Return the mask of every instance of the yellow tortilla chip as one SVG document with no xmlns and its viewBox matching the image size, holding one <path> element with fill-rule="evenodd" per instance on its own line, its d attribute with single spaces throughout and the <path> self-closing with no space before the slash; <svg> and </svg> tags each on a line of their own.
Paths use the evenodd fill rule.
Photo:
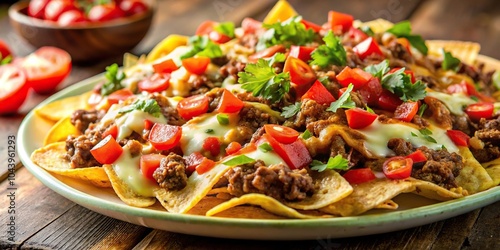
<svg viewBox="0 0 500 250">
<path fill-rule="evenodd" d="M 390 199 L 374 207 L 375 209 L 379 209 L 394 210 L 398 209 L 399 205 L 391 199 Z"/>
<path fill-rule="evenodd" d="M 52 143 L 57 142 L 65 141 L 68 136 L 71 135 L 76 135 L 80 134 L 80 133 L 73 124 L 72 124 L 69 116 L 66 117 L 60 120 L 50 129 L 48 133 L 44 139 L 44 145 L 47 145 Z"/>
<path fill-rule="evenodd" d="M 389 29 L 394 25 L 393 23 L 387 20 L 379 18 L 374 20 L 357 24 L 355 25 L 358 27 L 368 26 L 374 33 L 380 33 L 384 32 Z"/>
<path fill-rule="evenodd" d="M 260 207 L 256 206 L 237 206 L 228 209 L 216 214 L 217 217 L 233 218 L 260 219 L 286 219 L 286 217 L 281 216 L 271 213 Z M 201 215 L 205 215 L 207 211 L 211 209 L 216 206 L 228 201 L 230 199 L 222 199 L 214 197 L 208 196 L 200 201 L 197 205 L 187 212 L 188 214 Z"/>
<path fill-rule="evenodd" d="M 138 194 L 134 191 L 118 177 L 112 165 L 105 165 L 101 168 L 103 168 L 109 178 L 109 179 L 114 190 L 118 196 L 122 201 L 128 205 L 136 207 L 148 207 L 153 205 L 156 201 L 156 199 L 152 197 L 145 197 Z"/>
<path fill-rule="evenodd" d="M 427 55 L 432 55 L 436 57 L 443 57 L 442 50 L 444 48 L 446 52 L 450 52 L 453 56 L 459 59 L 463 62 L 472 65 L 475 63 L 480 51 L 480 44 L 472 42 L 456 41 L 434 40 L 427 40 L 426 44 L 429 50 Z"/>
<path fill-rule="evenodd" d="M 468 147 L 459 147 L 459 151 L 460 155 L 464 158 L 464 166 L 459 175 L 456 179 L 457 184 L 461 187 L 468 191 L 469 194 L 473 194 L 487 189 L 496 185 L 493 180 L 485 169 L 474 157 L 470 151 Z"/>
<path fill-rule="evenodd" d="M 490 177 L 492 178 L 493 182 L 493 186 L 500 185 L 500 159 L 497 159 L 492 161 L 484 163 L 482 165 L 486 170 Z"/>
<path fill-rule="evenodd" d="M 111 184 L 105 172 L 101 167 L 79 168 L 72 168 L 69 162 L 67 162 L 64 158 L 65 153 L 66 155 L 65 142 L 59 142 L 50 144 L 34 151 L 31 156 L 31 160 L 37 165 L 50 172 L 65 176 L 90 182 L 94 185 L 100 187 L 111 187 Z"/>
<path fill-rule="evenodd" d="M 92 92 L 87 92 L 80 95 L 68 97 L 63 99 L 57 100 L 46 105 L 36 109 L 34 112 L 38 115 L 43 118 L 51 121 L 56 122 L 62 119 L 71 115 L 75 110 L 82 109 L 89 109 L 87 102 Z"/>
<path fill-rule="evenodd" d="M 185 45 L 188 43 L 188 37 L 179 35 L 172 34 L 163 39 L 162 41 L 155 46 L 147 56 L 146 58 L 146 62 L 151 62 L 163 56 L 168 54 L 174 50 L 176 48 L 180 46 Z"/>
<path fill-rule="evenodd" d="M 444 201 L 463 197 L 463 196 L 467 195 L 467 191 L 466 191 L 461 187 L 454 189 L 448 190 L 444 188 L 433 183 L 416 179 L 410 178 L 410 180 L 414 185 L 415 188 L 414 193 L 427 198 L 435 200 Z"/>
</svg>

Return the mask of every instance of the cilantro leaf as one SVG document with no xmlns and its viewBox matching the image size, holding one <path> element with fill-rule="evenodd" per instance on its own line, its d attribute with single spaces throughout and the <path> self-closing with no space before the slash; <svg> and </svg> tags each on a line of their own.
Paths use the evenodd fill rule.
<svg viewBox="0 0 500 250">
<path fill-rule="evenodd" d="M 425 84 L 420 81 L 420 80 L 414 83 L 411 82 L 411 77 L 404 72 L 405 68 L 401 68 L 393 73 L 385 75 L 382 79 L 381 83 L 384 88 L 395 94 L 400 97 L 401 100 L 406 101 L 417 101 L 423 99 L 426 95 L 426 88 Z"/>
<path fill-rule="evenodd" d="M 339 66 L 345 66 L 347 61 L 346 56 L 346 52 L 339 38 L 334 35 L 331 30 L 323 39 L 325 43 L 324 45 L 320 45 L 311 55 L 312 59 L 311 65 L 317 65 L 324 68 L 332 64 Z"/>
<path fill-rule="evenodd" d="M 118 64 L 115 63 L 111 65 L 106 67 L 106 70 L 105 77 L 107 81 L 102 85 L 101 90 L 101 94 L 102 96 L 106 96 L 116 91 L 124 88 L 125 87 L 121 85 L 121 82 L 126 76 L 119 68 Z"/>
<path fill-rule="evenodd" d="M 461 61 L 457 58 L 455 58 L 450 52 L 446 52 L 443 48 L 442 50 L 442 54 L 443 52 L 444 57 L 443 61 L 441 65 L 443 70 L 450 70 L 457 71 L 459 68 Z"/>
<path fill-rule="evenodd" d="M 428 105 L 424 103 L 421 105 L 420 106 L 417 113 L 420 117 L 422 117 L 425 111 L 428 107 Z"/>
<path fill-rule="evenodd" d="M 295 116 L 301 109 L 301 102 L 295 102 L 295 103 L 283 108 L 283 113 L 282 111 L 281 116 L 285 118 L 289 118 Z"/>
<path fill-rule="evenodd" d="M 413 47 L 414 47 L 423 54 L 427 56 L 428 50 L 428 49 L 425 43 L 425 40 L 419 35 L 411 34 L 412 30 L 410 22 L 406 20 L 398 23 L 394 25 L 394 26 L 387 30 L 387 32 L 391 33 L 398 37 L 403 37 L 407 39 Z"/>
<path fill-rule="evenodd" d="M 160 115 L 162 115 L 160 106 L 158 104 L 156 100 L 152 99 L 147 99 L 149 100 L 137 100 L 133 103 L 120 109 L 119 112 L 121 114 L 130 112 L 134 110 L 137 110 L 145 112 L 150 114 L 154 116 L 155 117 L 160 117 Z"/>
<path fill-rule="evenodd" d="M 180 57 L 182 59 L 193 57 L 196 55 L 201 56 L 205 56 L 211 58 L 215 58 L 222 57 L 223 53 L 219 45 L 216 44 L 212 41 L 206 36 L 193 36 L 189 38 L 189 45 L 192 45 L 191 49 Z"/>
<path fill-rule="evenodd" d="M 275 103 L 275 102 L 279 102 L 290 89 L 290 78 L 289 73 L 281 73 L 277 74 L 273 66 L 274 62 L 284 62 L 286 58 L 284 54 L 280 53 L 276 53 L 270 60 L 260 59 L 255 63 L 251 63 L 247 64 L 243 72 L 238 73 L 239 78 L 238 82 L 242 84 L 242 88 L 253 93 L 253 96 L 260 96 Z"/>
<path fill-rule="evenodd" d="M 420 129 L 419 131 L 423 139 L 424 139 L 432 143 L 437 143 L 437 142 L 433 137 L 429 136 L 432 135 L 432 131 L 427 128 L 422 128 L 424 129 Z"/>
<path fill-rule="evenodd" d="M 233 38 L 235 35 L 235 26 L 233 22 L 224 22 L 222 23 L 217 24 L 219 25 L 214 26 L 214 30 L 218 32 L 231 38 Z"/>
<path fill-rule="evenodd" d="M 289 19 L 285 21 L 272 24 L 264 24 L 263 27 L 268 29 L 261 37 L 257 45 L 257 51 L 265 49 L 265 48 L 280 44 L 286 47 L 290 47 L 292 45 L 304 45 L 314 41 L 315 37 L 315 32 L 311 29 L 307 29 L 301 22 L 302 18 L 300 16 L 296 16 Z"/>
<path fill-rule="evenodd" d="M 329 108 L 327 108 L 327 111 L 336 112 L 338 108 L 343 108 L 347 109 L 355 107 L 355 103 L 351 100 L 350 93 L 353 89 L 353 84 L 349 84 L 349 85 L 346 90 L 339 98 L 339 99 L 334 102 L 331 103 Z"/>
<path fill-rule="evenodd" d="M 344 158 L 339 154 L 334 157 L 330 157 L 327 163 L 325 164 L 320 161 L 316 160 L 314 160 L 311 164 L 311 170 L 315 170 L 319 172 L 321 172 L 327 169 L 346 170 L 348 169 L 348 160 Z"/>
<path fill-rule="evenodd" d="M 377 77 L 380 81 L 384 75 L 388 72 L 389 72 L 390 68 L 388 62 L 388 60 L 384 60 L 378 64 L 368 65 L 370 66 L 365 67 L 364 71 L 365 71 L 371 74 L 375 77 Z"/>
<path fill-rule="evenodd" d="M 272 146 L 268 143 L 267 142 L 262 144 L 259 147 L 259 149 L 263 152 L 269 152 L 273 150 Z"/>
<path fill-rule="evenodd" d="M 233 166 L 242 165 L 254 162 L 255 160 L 245 155 L 239 155 L 235 157 L 222 163 L 223 164 L 227 166 Z"/>
</svg>

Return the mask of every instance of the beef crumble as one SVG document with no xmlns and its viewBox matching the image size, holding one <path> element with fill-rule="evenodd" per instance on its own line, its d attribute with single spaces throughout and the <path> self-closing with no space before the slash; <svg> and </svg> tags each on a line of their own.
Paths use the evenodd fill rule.
<svg viewBox="0 0 500 250">
<path fill-rule="evenodd" d="M 101 166 L 101 165 L 93 156 L 90 151 L 98 142 L 102 140 L 102 131 L 95 129 L 90 129 L 84 134 L 76 136 L 70 135 L 66 140 L 66 151 L 65 159 L 70 163 L 72 168 L 84 168 L 88 167 Z"/>
<path fill-rule="evenodd" d="M 168 156 L 160 161 L 160 165 L 153 174 L 153 178 L 156 180 L 160 187 L 165 188 L 168 190 L 180 190 L 184 188 L 187 184 L 188 178 L 186 174 L 186 164 L 185 159 L 181 156 L 171 152 Z"/>
<path fill-rule="evenodd" d="M 104 110 L 89 110 L 91 111 L 83 110 L 77 110 L 72 113 L 72 114 L 70 118 L 71 123 L 75 126 L 76 129 L 82 133 L 84 133 L 87 128 L 88 128 L 90 124 L 98 122 L 104 116 L 105 112 Z"/>
</svg>

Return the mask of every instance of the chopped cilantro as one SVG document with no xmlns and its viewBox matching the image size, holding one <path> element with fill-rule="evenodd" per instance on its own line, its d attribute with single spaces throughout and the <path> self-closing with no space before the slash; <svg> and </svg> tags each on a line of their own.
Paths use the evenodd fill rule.
<svg viewBox="0 0 500 250">
<path fill-rule="evenodd" d="M 349 85 L 346 90 L 339 98 L 339 99 L 334 102 L 331 103 L 329 108 L 327 108 L 327 111 L 336 112 L 338 108 L 343 108 L 347 109 L 355 107 L 355 103 L 351 100 L 350 93 L 353 89 L 353 84 L 349 84 Z"/>
<path fill-rule="evenodd" d="M 312 137 L 312 135 L 310 131 L 306 129 L 303 133 L 302 132 L 301 138 L 305 140 L 310 139 L 308 138 Z"/>
<path fill-rule="evenodd" d="M 269 152 L 273 150 L 273 149 L 269 143 L 264 143 L 260 145 L 259 148 L 262 152 Z"/>
<path fill-rule="evenodd" d="M 301 102 L 295 102 L 295 103 L 283 108 L 283 113 L 282 111 L 281 116 L 285 118 L 289 118 L 294 116 L 300 111 L 301 107 Z"/>
<path fill-rule="evenodd" d="M 235 35 L 234 30 L 235 32 L 235 26 L 233 22 L 224 22 L 222 23 L 217 24 L 219 25 L 214 26 L 214 30 L 218 32 L 231 38 L 233 38 Z"/>
<path fill-rule="evenodd" d="M 301 22 L 302 18 L 300 16 L 296 16 L 289 19 L 285 21 L 272 24 L 265 24 L 262 26 L 268 30 L 260 37 L 257 47 L 257 52 L 271 46 L 276 45 L 284 45 L 285 47 L 289 47 L 292 45 L 304 45 L 314 41 L 315 37 L 315 32 L 311 29 L 307 29 Z"/>
<path fill-rule="evenodd" d="M 284 62 L 286 58 L 284 54 L 280 53 L 276 53 L 270 60 L 260 59 L 255 63 L 251 63 L 247 64 L 243 72 L 238 73 L 239 78 L 238 82 L 242 84 L 242 88 L 253 93 L 253 96 L 260 96 L 273 102 L 279 102 L 290 89 L 290 78 L 289 73 L 281 73 L 277 74 L 273 66 L 274 62 Z"/>
<path fill-rule="evenodd" d="M 424 139 L 432 143 L 437 143 L 437 142 L 432 136 L 431 138 L 432 132 L 432 131 L 427 128 L 422 128 L 424 129 L 420 129 L 419 131 L 423 139 Z"/>
<path fill-rule="evenodd" d="M 150 114 L 154 116 L 155 117 L 160 117 L 161 113 L 161 109 L 156 100 L 152 99 L 147 99 L 149 100 L 137 100 L 133 103 L 120 109 L 119 112 L 121 114 L 130 112 L 134 110 L 137 110 L 145 112 Z"/>
<path fill-rule="evenodd" d="M 389 72 L 390 68 L 388 62 L 388 60 L 384 60 L 378 64 L 368 65 L 370 66 L 365 67 L 364 71 L 365 71 L 371 74 L 375 77 L 377 77 L 380 81 L 384 75 L 388 72 Z"/>
<path fill-rule="evenodd" d="M 443 48 L 442 51 L 444 58 L 441 65 L 443 70 L 449 70 L 458 71 L 461 61 L 457 58 L 455 58 L 450 52 L 446 52 Z"/>
<path fill-rule="evenodd" d="M 347 61 L 346 56 L 346 52 L 339 38 L 334 35 L 330 30 L 327 35 L 322 39 L 325 43 L 324 45 L 320 45 L 311 55 L 312 59 L 311 65 L 317 65 L 324 68 L 332 64 L 339 66 L 345 66 Z"/>
<path fill-rule="evenodd" d="M 214 130 L 212 129 L 207 129 L 206 128 L 205 133 L 209 134 L 213 134 L 214 132 Z"/>
<path fill-rule="evenodd" d="M 223 164 L 227 166 L 235 166 L 242 165 L 254 162 L 255 160 L 245 155 L 239 155 L 235 157 L 222 163 Z"/>
<path fill-rule="evenodd" d="M 417 114 L 421 117 L 422 117 L 424 113 L 428 106 L 427 104 L 423 103 L 419 108 Z"/>
<path fill-rule="evenodd" d="M 223 53 L 219 45 L 216 44 L 212 41 L 206 36 L 193 36 L 189 38 L 189 45 L 192 45 L 191 49 L 180 57 L 182 59 L 193 57 L 196 55 L 201 56 L 205 56 L 211 58 L 215 58 L 222 57 Z"/>
<path fill-rule="evenodd" d="M 427 55 L 428 51 L 428 49 L 425 43 L 425 40 L 419 35 L 411 34 L 412 30 L 411 25 L 409 21 L 403 21 L 396 24 L 388 30 L 386 31 L 393 34 L 398 37 L 403 37 L 407 39 L 409 39 L 408 40 L 412 46 L 422 53 L 422 54 Z"/>
<path fill-rule="evenodd" d="M 404 72 L 405 68 L 401 68 L 393 73 L 383 76 L 381 83 L 384 88 L 395 94 L 400 97 L 401 100 L 406 101 L 417 101 L 423 99 L 426 95 L 426 85 L 419 80 L 413 84 L 409 75 Z"/>
<path fill-rule="evenodd" d="M 311 164 L 311 170 L 315 170 L 319 172 L 321 172 L 327 169 L 346 170 L 348 169 L 348 160 L 344 158 L 339 154 L 334 157 L 330 157 L 327 163 L 325 164 L 320 161 L 316 160 L 314 160 Z"/>
<path fill-rule="evenodd" d="M 226 114 L 218 114 L 216 117 L 219 124 L 222 125 L 228 125 L 229 123 L 229 116 Z"/>
<path fill-rule="evenodd" d="M 118 64 L 115 63 L 111 65 L 106 67 L 106 70 L 105 77 L 107 81 L 102 85 L 101 90 L 101 94 L 102 96 L 106 96 L 116 91 L 124 88 L 125 87 L 121 85 L 121 82 L 126 76 L 119 68 Z"/>
</svg>

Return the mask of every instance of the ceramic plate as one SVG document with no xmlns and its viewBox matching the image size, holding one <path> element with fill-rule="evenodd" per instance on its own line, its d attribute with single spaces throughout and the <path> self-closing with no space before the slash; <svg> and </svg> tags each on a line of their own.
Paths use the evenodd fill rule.
<svg viewBox="0 0 500 250">
<path fill-rule="evenodd" d="M 243 219 L 208 217 L 194 215 L 172 214 L 167 212 L 160 206 L 155 206 L 151 208 L 135 208 L 122 203 L 111 188 L 107 189 L 101 189 L 83 182 L 60 176 L 53 175 L 40 168 L 31 162 L 30 155 L 36 149 L 42 146 L 44 136 L 52 125 L 30 112 L 23 121 L 18 133 L 19 156 L 25 167 L 38 179 L 45 185 L 61 195 L 89 209 L 107 216 L 135 224 L 158 229 L 181 233 L 205 236 L 242 239 L 279 240 L 294 240 L 349 237 L 389 232 L 418 226 L 453 217 L 490 204 L 500 200 L 500 185 L 486 191 L 459 199 L 439 203 L 411 194 L 400 195 L 394 199 L 401 207 L 395 211 L 373 211 L 364 215 L 351 217 L 311 219 L 307 220 L 279 220 Z M 95 83 L 102 79 L 103 75 L 98 75 L 67 88 L 44 101 L 41 105 L 66 97 L 78 95 L 91 90 Z"/>
</svg>

